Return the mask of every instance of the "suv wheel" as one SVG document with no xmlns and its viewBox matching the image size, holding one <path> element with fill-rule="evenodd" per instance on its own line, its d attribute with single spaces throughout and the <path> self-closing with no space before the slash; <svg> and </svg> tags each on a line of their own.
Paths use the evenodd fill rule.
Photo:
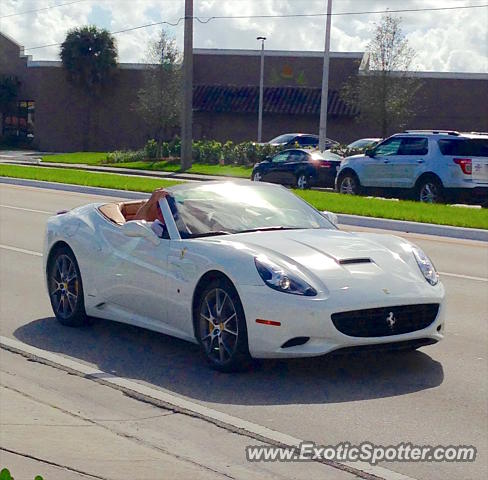
<svg viewBox="0 0 488 480">
<path fill-rule="evenodd" d="M 360 192 L 360 187 L 359 182 L 356 176 L 352 173 L 344 173 L 340 178 L 338 182 L 338 191 L 343 194 L 358 195 Z"/>
<path fill-rule="evenodd" d="M 442 203 L 444 199 L 443 187 L 440 181 L 435 178 L 431 177 L 423 180 L 419 183 L 418 188 L 418 195 L 417 197 L 420 202 L 427 203 Z"/>
</svg>

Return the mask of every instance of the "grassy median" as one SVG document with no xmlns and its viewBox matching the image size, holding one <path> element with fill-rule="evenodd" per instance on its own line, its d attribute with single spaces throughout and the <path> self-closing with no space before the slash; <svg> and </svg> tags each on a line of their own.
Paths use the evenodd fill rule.
<svg viewBox="0 0 488 480">
<path fill-rule="evenodd" d="M 463 207 L 455 207 L 444 205 L 431 205 L 408 201 L 397 201 L 341 195 L 336 193 L 317 191 L 305 191 L 295 190 L 295 193 L 320 210 L 329 210 L 333 212 L 391 219 L 473 228 L 488 229 L 488 209 L 478 209 Z M 81 170 L 40 167 L 6 165 L 0 163 L 0 176 L 74 184 L 78 185 L 100 187 L 134 191 L 150 192 L 159 187 L 170 186 L 180 182 L 175 181 L 114 174 L 89 172 Z"/>
<path fill-rule="evenodd" d="M 104 166 L 108 166 L 120 168 L 137 169 L 150 171 L 177 172 L 181 172 L 181 165 L 179 160 L 143 161 L 112 163 L 106 163 L 107 154 L 98 152 L 77 152 L 73 153 L 52 155 L 46 155 L 41 158 L 43 162 L 74 164 L 80 164 Z M 227 165 L 215 165 L 194 163 L 190 169 L 186 170 L 186 173 L 223 176 L 230 176 L 238 178 L 250 178 L 253 166 Z"/>
<path fill-rule="evenodd" d="M 96 173 L 82 170 L 55 168 L 23 166 L 0 164 L 0 176 L 42 181 L 71 184 L 84 186 L 108 188 L 133 191 L 150 192 L 157 188 L 172 186 L 183 182 L 162 179 L 158 179 L 139 177 L 132 175 L 122 175 L 106 173 Z"/>
</svg>

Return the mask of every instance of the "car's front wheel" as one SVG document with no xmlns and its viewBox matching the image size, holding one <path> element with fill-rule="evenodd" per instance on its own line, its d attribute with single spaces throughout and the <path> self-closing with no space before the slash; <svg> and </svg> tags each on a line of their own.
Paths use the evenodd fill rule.
<svg viewBox="0 0 488 480">
<path fill-rule="evenodd" d="M 211 282 L 201 294 L 196 313 L 196 331 L 197 337 L 207 361 L 212 368 L 224 372 L 240 371 L 248 367 L 251 359 L 248 348 L 247 328 L 243 309 L 239 298 L 233 286 L 226 279 L 218 279 Z"/>
<path fill-rule="evenodd" d="M 87 318 L 84 305 L 83 290 L 81 275 L 76 259 L 72 251 L 66 247 L 60 247 L 50 257 L 47 267 L 47 278 L 49 295 L 53 311 L 58 321 L 64 325 L 71 326 L 80 326 L 87 323 Z"/>
<path fill-rule="evenodd" d="M 338 181 L 338 189 L 339 193 L 345 194 L 356 195 L 360 194 L 360 185 L 357 177 L 352 173 L 348 172 L 342 175 L 341 175 Z"/>
</svg>

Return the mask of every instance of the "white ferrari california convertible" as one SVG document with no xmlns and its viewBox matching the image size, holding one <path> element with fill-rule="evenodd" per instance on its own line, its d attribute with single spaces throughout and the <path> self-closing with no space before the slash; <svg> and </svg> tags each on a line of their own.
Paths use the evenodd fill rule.
<svg viewBox="0 0 488 480">
<path fill-rule="evenodd" d="M 320 355 L 349 347 L 414 349 L 443 339 L 443 309 L 444 289 L 430 260 L 420 248 L 399 237 L 369 233 L 349 233 L 338 230 L 329 218 L 283 187 L 264 183 L 202 182 L 175 186 L 167 189 L 171 195 L 158 202 L 166 224 L 158 236 L 150 223 L 132 219 L 143 201 L 86 205 L 52 217 L 48 220 L 44 259 L 48 292 L 55 315 L 62 324 L 74 326 L 84 324 L 90 316 L 132 324 L 198 343 L 211 366 L 224 371 L 241 369 L 250 363 L 251 358 L 302 357 Z"/>
</svg>

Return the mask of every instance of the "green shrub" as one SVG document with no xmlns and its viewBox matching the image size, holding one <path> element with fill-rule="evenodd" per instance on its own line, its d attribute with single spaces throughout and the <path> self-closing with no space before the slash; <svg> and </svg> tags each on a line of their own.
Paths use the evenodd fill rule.
<svg viewBox="0 0 488 480">
<path fill-rule="evenodd" d="M 108 153 L 106 160 L 102 163 L 125 163 L 129 162 L 142 161 L 146 158 L 144 150 L 140 150 L 134 151 L 129 150 L 127 151 L 116 151 Z"/>
<path fill-rule="evenodd" d="M 156 140 L 152 139 L 151 139 L 149 140 L 148 140 L 144 148 L 144 153 L 146 158 L 149 159 L 154 159 L 158 158 L 158 144 Z"/>
<path fill-rule="evenodd" d="M 339 155 L 345 158 L 346 157 L 359 154 L 363 154 L 365 152 L 366 148 L 349 148 L 345 145 L 339 144 L 331 148 L 331 152 Z"/>
</svg>

